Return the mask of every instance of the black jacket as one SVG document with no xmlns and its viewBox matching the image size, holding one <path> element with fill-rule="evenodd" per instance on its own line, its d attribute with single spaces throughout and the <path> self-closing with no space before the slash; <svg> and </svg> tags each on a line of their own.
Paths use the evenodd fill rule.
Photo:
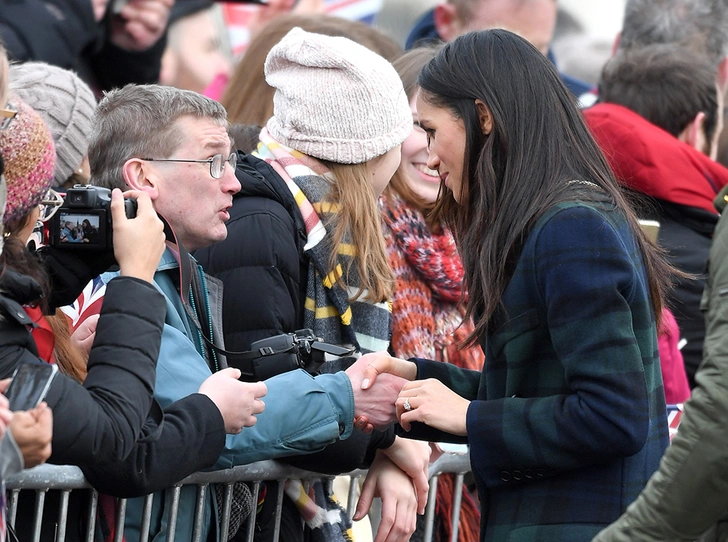
<svg viewBox="0 0 728 542">
<path fill-rule="evenodd" d="M 691 388 L 695 385 L 694 377 L 702 360 L 705 334 L 705 318 L 700 308 L 702 295 L 706 282 L 708 257 L 712 242 L 713 231 L 720 216 L 698 208 L 656 199 L 649 199 L 645 217 L 658 221 L 661 225 L 658 235 L 658 243 L 665 251 L 668 261 L 676 268 L 691 275 L 689 278 L 678 278 L 673 288 L 669 291 L 668 303 L 678 323 L 681 337 L 687 341 L 681 351 L 684 359 L 686 371 Z"/>
<path fill-rule="evenodd" d="M 156 364 L 166 310 L 166 300 L 151 284 L 132 278 L 120 277 L 111 281 L 108 285 L 88 366 L 89 372 L 83 386 L 60 374 L 55 378 L 46 398 L 54 417 L 51 463 L 79 465 L 90 483 L 103 493 L 124 497 L 139 496 L 168 486 L 190 474 L 214 464 L 224 445 L 225 430 L 222 418 L 217 408 L 208 397 L 196 393 L 175 403 L 163 413 L 152 397 Z M 17 365 L 25 361 L 38 362 L 37 351 L 28 327 L 30 322 L 21 305 L 39 297 L 39 286 L 31 279 L 6 268 L 0 281 L 0 379 L 10 376 Z M 85 493 L 76 491 L 70 496 L 67 540 L 82 540 Z M 22 541 L 31 534 L 33 494 L 22 494 L 15 529 Z M 51 491 L 46 500 L 46 517 L 57 517 L 58 495 Z M 44 521 L 42 540 L 53 540 L 54 521 Z"/>
<path fill-rule="evenodd" d="M 236 173 L 242 189 L 234 198 L 227 227 L 229 232 L 226 240 L 196 252 L 195 257 L 207 272 L 223 281 L 225 294 L 223 300 L 223 324 L 226 348 L 232 351 L 246 351 L 255 340 L 300 329 L 303 325 L 303 311 L 308 263 L 303 252 L 306 236 L 303 220 L 297 205 L 284 181 L 266 162 L 252 156 L 240 153 Z M 290 464 L 312 471 L 336 474 L 368 466 L 376 449 L 389 447 L 395 438 L 393 429 L 386 432 L 376 432 L 369 436 L 356 429 L 348 440 L 334 443 L 321 452 L 285 460 Z M 228 364 L 235 367 L 235 358 L 228 356 Z"/>
<path fill-rule="evenodd" d="M 165 312 L 164 297 L 150 285 L 137 279 L 125 278 L 110 284 L 88 363 L 88 376 L 83 386 L 61 375 L 55 378 L 45 399 L 54 414 L 53 451 L 50 461 L 55 463 L 81 465 L 98 461 L 121 461 L 129 455 L 151 408 L 156 364 Z M 7 268 L 1 278 L 3 319 L 0 325 L 0 379 L 11 376 L 15 368 L 24 361 L 38 361 L 35 344 L 27 326 L 31 323 L 21 305 L 39 298 L 40 291 L 36 282 Z"/>
</svg>

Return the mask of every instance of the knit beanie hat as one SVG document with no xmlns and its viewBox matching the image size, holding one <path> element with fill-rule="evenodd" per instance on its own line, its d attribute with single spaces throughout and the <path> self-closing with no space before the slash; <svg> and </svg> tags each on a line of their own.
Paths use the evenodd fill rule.
<svg viewBox="0 0 728 542">
<path fill-rule="evenodd" d="M 342 164 L 364 163 L 391 150 L 402 143 L 411 132 L 413 124 L 410 106 L 400 78 L 390 63 L 376 53 L 346 38 L 321 35 L 294 28 L 269 52 L 265 64 L 266 82 L 276 89 L 274 96 L 274 114 L 267 124 L 268 131 L 276 141 L 310 156 Z"/>
<path fill-rule="evenodd" d="M 52 184 L 55 164 L 55 152 L 51 134 L 39 114 L 17 97 L 11 97 L 12 103 L 17 107 L 18 112 L 15 118 L 6 129 L 0 131 L 0 148 L 5 164 L 4 176 L 7 184 L 7 202 L 3 221 L 5 225 L 26 215 L 34 206 L 38 205 Z"/>
<path fill-rule="evenodd" d="M 92 122 L 96 106 L 96 100 L 92 91 L 74 72 L 41 62 L 27 62 L 22 64 L 12 65 L 10 71 L 10 89 L 18 96 L 39 113 L 51 131 L 55 144 L 57 158 L 53 186 L 60 186 L 77 170 L 88 151 L 87 137 L 92 128 Z"/>
</svg>

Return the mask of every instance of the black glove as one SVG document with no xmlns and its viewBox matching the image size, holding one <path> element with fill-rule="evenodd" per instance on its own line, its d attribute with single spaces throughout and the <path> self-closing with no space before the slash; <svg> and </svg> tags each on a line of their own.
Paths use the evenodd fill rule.
<svg viewBox="0 0 728 542">
<path fill-rule="evenodd" d="M 48 274 L 51 282 L 51 293 L 48 300 L 50 310 L 73 303 L 81 293 L 86 285 L 93 279 L 104 272 L 117 267 L 112 249 L 101 251 L 81 251 L 59 248 L 47 245 L 42 247 L 35 252 Z"/>
</svg>

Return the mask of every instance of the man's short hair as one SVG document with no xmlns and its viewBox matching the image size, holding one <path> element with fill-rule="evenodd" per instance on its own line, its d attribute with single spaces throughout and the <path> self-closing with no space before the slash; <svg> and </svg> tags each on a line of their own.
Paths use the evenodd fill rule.
<svg viewBox="0 0 728 542">
<path fill-rule="evenodd" d="M 674 44 L 691 49 L 698 54 L 705 54 L 715 66 L 728 54 L 728 3 L 724 0 L 627 0 L 619 45 L 620 49 L 633 49 L 654 44 Z"/>
<path fill-rule="evenodd" d="M 161 85 L 130 85 L 108 92 L 98 105 L 89 144 L 89 160 L 93 184 L 110 188 L 128 189 L 121 172 L 124 164 L 129 158 L 168 158 L 182 142 L 182 134 L 178 131 L 175 123 L 179 118 L 187 116 L 211 119 L 221 126 L 227 127 L 227 118 L 225 108 L 215 101 L 195 92 Z"/>
<path fill-rule="evenodd" d="M 716 129 L 719 114 L 717 89 L 714 66 L 703 57 L 676 45 L 654 45 L 634 50 L 621 51 L 604 66 L 599 87 L 600 101 L 621 105 L 635 112 L 647 120 L 677 137 L 693 120 L 698 113 L 702 111 L 706 115 L 704 127 L 707 139 L 711 140 Z"/>
</svg>

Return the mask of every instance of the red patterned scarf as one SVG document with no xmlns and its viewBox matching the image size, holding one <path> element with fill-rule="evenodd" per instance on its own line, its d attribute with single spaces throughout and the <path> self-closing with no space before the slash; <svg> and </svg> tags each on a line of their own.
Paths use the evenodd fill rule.
<svg viewBox="0 0 728 542">
<path fill-rule="evenodd" d="M 396 355 L 404 358 L 419 357 L 449 362 L 464 368 L 480 370 L 485 359 L 480 347 L 458 350 L 457 346 L 473 331 L 472 322 L 462 323 L 464 308 L 461 303 L 463 291 L 463 266 L 450 231 L 432 232 L 425 222 L 423 214 L 396 194 L 381 197 L 379 202 L 383 218 L 383 227 L 390 263 L 396 279 L 393 307 L 392 347 Z"/>
</svg>

